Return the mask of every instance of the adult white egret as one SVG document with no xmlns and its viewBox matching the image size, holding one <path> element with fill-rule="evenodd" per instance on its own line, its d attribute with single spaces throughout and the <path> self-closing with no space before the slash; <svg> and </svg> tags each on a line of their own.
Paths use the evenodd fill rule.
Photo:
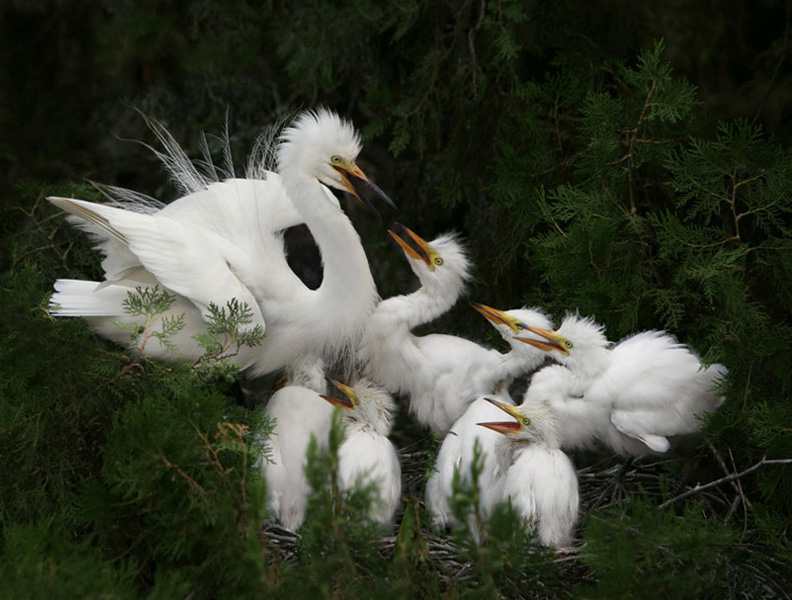
<svg viewBox="0 0 792 600">
<path fill-rule="evenodd" d="M 365 380 L 361 380 L 351 387 L 331 379 L 334 385 L 344 394 L 341 399 L 322 394 L 322 398 L 344 410 L 346 425 L 345 437 L 338 451 L 338 476 L 340 489 L 345 491 L 354 489 L 356 485 L 375 485 L 375 492 L 368 516 L 385 527 L 392 525 L 395 512 L 399 505 L 401 493 L 401 468 L 396 449 L 388 437 L 391 431 L 396 406 L 390 395 L 383 389 Z"/>
<path fill-rule="evenodd" d="M 123 310 L 123 300 L 134 287 L 158 284 L 179 296 L 172 309 L 156 318 L 152 324 L 156 329 L 164 317 L 185 312 L 187 327 L 172 339 L 185 360 L 194 360 L 204 353 L 191 336 L 203 329 L 203 319 L 211 302 L 222 307 L 232 298 L 247 303 L 253 312 L 252 326 L 263 325 L 267 334 L 261 346 L 242 349 L 233 362 L 255 374 L 276 371 L 300 359 L 307 351 L 332 361 L 357 344 L 367 318 L 377 302 L 377 292 L 359 236 L 327 187 L 350 192 L 360 200 L 354 185 L 363 181 L 390 203 L 386 195 L 371 183 L 355 162 L 362 145 L 353 126 L 326 109 L 302 113 L 281 135 L 277 150 L 278 174 L 267 170 L 261 160 L 248 167 L 248 178 L 220 181 L 199 173 L 173 141 L 164 161 L 188 195 L 155 212 L 143 213 L 74 199 L 49 198 L 55 205 L 70 213 L 70 221 L 92 234 L 104 255 L 105 282 L 57 280 L 51 311 L 56 316 L 85 316 L 100 335 L 128 344 L 128 333 L 115 326 L 111 320 L 134 321 Z M 287 265 L 281 230 L 300 223 L 307 224 L 321 252 L 324 270 L 323 281 L 317 290 L 308 289 Z M 146 349 L 154 358 L 172 359 L 167 347 L 152 342 Z"/>
<path fill-rule="evenodd" d="M 262 460 L 261 466 L 267 482 L 268 499 L 267 508 L 288 529 L 296 531 L 305 519 L 308 498 L 313 491 L 305 475 L 306 453 L 311 437 L 315 438 L 319 448 L 327 448 L 329 432 L 331 427 L 333 408 L 319 399 L 319 394 L 314 390 L 318 383 L 297 378 L 292 384 L 284 386 L 273 394 L 264 410 L 276 422 L 269 442 L 272 448 L 270 461 Z"/>
<path fill-rule="evenodd" d="M 552 410 L 558 421 L 558 434 L 562 447 L 595 449 L 602 445 L 620 455 L 637 456 L 651 452 L 664 453 L 670 448 L 668 437 L 695 433 L 700 427 L 699 417 L 718 408 L 723 400 L 713 389 L 727 371 L 723 365 L 715 364 L 705 368 L 695 353 L 665 331 L 647 331 L 633 335 L 613 346 L 607 341 L 602 326 L 590 319 L 573 314 L 566 317 L 556 332 L 529 326 L 530 331 L 544 338 L 543 343 L 526 337 L 520 341 L 548 352 L 560 365 L 546 367 L 534 375 L 523 404 L 545 404 Z"/>
<path fill-rule="evenodd" d="M 442 443 L 435 464 L 435 468 L 426 485 L 425 502 L 437 527 L 456 526 L 459 522 L 453 514 L 449 500 L 453 490 L 454 472 L 464 479 L 468 478 L 474 458 L 474 448 L 477 443 L 481 453 L 482 467 L 478 482 L 481 515 L 488 518 L 499 498 L 497 486 L 501 473 L 495 451 L 501 436 L 489 430 L 476 426 L 479 422 L 497 418 L 502 412 L 481 395 L 468 405 L 463 414 L 454 422 Z M 509 380 L 515 376 L 530 373 L 545 361 L 545 352 L 514 339 L 513 335 L 533 336 L 527 326 L 552 327 L 550 319 L 541 310 L 524 308 L 504 311 L 480 304 L 473 304 L 474 308 L 486 317 L 513 348 L 510 352 L 502 356 L 499 367 L 484 362 L 478 371 L 472 375 L 472 380 L 478 383 L 479 394 L 492 394 L 497 387 L 500 400 L 505 403 L 513 403 L 507 391 Z M 535 341 L 539 342 L 544 339 L 536 335 Z"/>
<path fill-rule="evenodd" d="M 513 417 L 517 421 L 482 422 L 478 424 L 504 435 L 496 451 L 501 465 L 502 479 L 498 488 L 501 502 L 509 501 L 514 509 L 524 518 L 527 526 L 534 530 L 543 545 L 554 547 L 569 545 L 572 540 L 574 528 L 578 518 L 579 498 L 579 489 L 576 471 L 570 458 L 561 450 L 558 435 L 557 422 L 551 411 L 541 406 L 525 406 L 517 407 L 494 400 L 489 400 L 497 407 Z"/>
</svg>

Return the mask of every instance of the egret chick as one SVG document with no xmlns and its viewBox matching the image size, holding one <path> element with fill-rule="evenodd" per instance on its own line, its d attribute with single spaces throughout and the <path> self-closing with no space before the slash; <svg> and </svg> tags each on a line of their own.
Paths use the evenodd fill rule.
<svg viewBox="0 0 792 600">
<path fill-rule="evenodd" d="M 497 309 L 478 303 L 471 303 L 472 307 L 485 317 L 511 347 L 510 352 L 504 354 L 503 365 L 504 376 L 503 383 L 507 388 L 510 382 L 517 377 L 531 374 L 546 362 L 546 354 L 520 341 L 516 336 L 520 336 L 532 338 L 536 344 L 541 344 L 542 338 L 538 336 L 533 336 L 529 330 L 528 326 L 547 329 L 552 327 L 552 320 L 538 307 L 529 308 L 525 307 L 505 311 Z"/>
<path fill-rule="evenodd" d="M 306 453 L 311 437 L 315 438 L 319 448 L 327 448 L 333 410 L 331 406 L 319 401 L 319 394 L 313 389 L 317 383 L 297 380 L 299 384 L 289 384 L 273 393 L 264 411 L 276 421 L 270 440 L 272 451 L 270 461 L 263 460 L 261 466 L 267 482 L 268 509 L 288 529 L 296 531 L 304 521 L 308 498 L 313 491 L 305 475 Z M 311 388 L 304 386 L 311 383 Z"/>
<path fill-rule="evenodd" d="M 207 174 L 200 173 L 166 132 L 154 129 L 166 144 L 167 154 L 158 154 L 187 195 L 159 210 L 132 210 L 67 198 L 49 198 L 52 203 L 70 214 L 69 221 L 92 235 L 104 257 L 105 282 L 57 280 L 51 303 L 52 315 L 87 317 L 92 328 L 104 337 L 129 344 L 128 332 L 114 325 L 114 319 L 131 324 L 136 320 L 125 313 L 123 302 L 134 287 L 159 285 L 178 297 L 172 309 L 155 317 L 150 327 L 158 331 L 164 319 L 184 313 L 186 326 L 170 338 L 183 360 L 194 362 L 205 352 L 192 337 L 203 330 L 210 303 L 223 308 L 231 298 L 247 304 L 252 314 L 251 328 L 258 325 L 267 329 L 261 346 L 242 348 L 231 361 L 257 375 L 281 370 L 307 353 L 317 353 L 328 362 L 347 355 L 358 344 L 366 319 L 377 302 L 376 287 L 358 235 L 329 188 L 346 191 L 361 200 L 358 187 L 365 184 L 390 203 L 386 195 L 372 184 L 355 162 L 362 146 L 353 126 L 326 109 L 302 113 L 282 132 L 276 151 L 278 173 L 267 169 L 266 150 L 259 149 L 246 177 L 221 180 L 210 162 Z M 322 283 L 315 291 L 306 287 L 287 264 L 282 230 L 303 223 L 308 227 L 321 252 L 324 271 Z M 169 348 L 153 339 L 146 350 L 154 359 L 174 359 Z"/>
<path fill-rule="evenodd" d="M 724 400 L 713 391 L 719 380 L 728 373 L 720 363 L 704 367 L 695 353 L 665 331 L 646 331 L 628 337 L 615 345 L 610 344 L 604 334 L 603 327 L 589 318 L 568 314 L 556 332 L 530 326 L 533 333 L 545 339 L 539 344 L 533 339 L 517 337 L 520 341 L 549 353 L 560 365 L 548 367 L 535 374 L 524 399 L 524 404 L 545 404 L 553 411 L 559 423 L 559 437 L 562 447 L 595 449 L 602 445 L 619 455 L 632 456 L 665 452 L 670 448 L 669 437 L 695 433 L 700 428 L 700 417 L 719 408 Z"/>
<path fill-rule="evenodd" d="M 567 546 L 571 543 L 578 516 L 579 500 L 579 489 L 576 470 L 568 456 L 560 449 L 556 419 L 550 411 L 540 406 L 528 406 L 516 407 L 491 399 L 492 404 L 513 417 L 516 421 L 482 422 L 478 424 L 504 436 L 496 451 L 504 473 L 499 488 L 500 502 L 508 501 L 531 529 L 535 531 L 541 544 L 551 547 Z"/>
<path fill-rule="evenodd" d="M 498 487 L 503 474 L 495 452 L 501 436 L 490 430 L 478 427 L 478 423 L 498 418 L 502 413 L 482 396 L 472 402 L 461 417 L 455 422 L 441 444 L 435 463 L 433 472 L 427 482 L 425 490 L 425 504 L 431 515 L 435 526 L 441 528 L 457 527 L 461 523 L 454 514 L 450 502 L 453 492 L 453 484 L 455 472 L 463 480 L 469 480 L 472 466 L 475 456 L 474 449 L 478 443 L 483 468 L 478 476 L 479 498 L 479 510 L 482 517 L 488 518 L 500 497 Z M 501 397 L 503 403 L 512 403 L 508 397 Z"/>
<path fill-rule="evenodd" d="M 364 346 L 360 354 L 366 376 L 395 394 L 409 395 L 410 411 L 421 424 L 429 427 L 442 437 L 476 397 L 493 393 L 498 383 L 512 377 L 512 371 L 522 369 L 522 364 L 512 362 L 511 357 L 463 338 L 444 334 L 414 335 L 411 330 L 443 314 L 456 302 L 469 276 L 470 263 L 464 248 L 454 235 L 444 235 L 429 243 L 406 227 L 396 226 L 390 233 L 403 249 L 413 271 L 419 279 L 421 287 L 414 293 L 387 298 L 377 305 L 368 323 Z M 533 324 L 540 326 L 553 326 L 543 317 Z"/>
<path fill-rule="evenodd" d="M 474 447 L 478 441 L 484 468 L 479 476 L 480 508 L 482 516 L 489 517 L 499 497 L 497 486 L 502 473 L 496 458 L 496 448 L 502 437 L 490 430 L 477 426 L 479 422 L 498 418 L 502 412 L 481 395 L 468 406 L 463 414 L 454 423 L 439 449 L 434 471 L 427 482 L 425 496 L 426 506 L 432 514 L 435 524 L 441 527 L 454 526 L 459 524 L 451 509 L 449 499 L 453 491 L 454 474 L 457 470 L 462 478 L 468 477 L 474 458 Z M 492 368 L 492 364 L 484 363 L 472 375 L 471 380 L 480 382 L 479 389 L 490 388 L 499 388 L 501 402 L 513 404 L 508 392 L 508 384 L 514 376 L 530 373 L 545 361 L 545 353 L 539 349 L 516 340 L 511 336 L 515 333 L 534 338 L 527 326 L 542 327 L 552 322 L 541 310 L 525 308 L 503 311 L 479 304 L 473 304 L 474 308 L 486 317 L 512 346 L 512 350 L 500 358 L 500 368 Z M 544 339 L 535 335 L 535 341 L 540 342 Z"/>
<path fill-rule="evenodd" d="M 374 484 L 376 489 L 368 516 L 385 527 L 391 527 L 400 500 L 401 490 L 401 468 L 396 449 L 387 437 L 391 431 L 396 404 L 386 391 L 363 379 L 351 387 L 336 381 L 330 380 L 343 394 L 342 399 L 324 395 L 320 396 L 331 404 L 343 408 L 346 425 L 345 437 L 338 451 L 338 470 L 339 486 L 342 491 L 352 490 L 358 485 Z"/>
</svg>

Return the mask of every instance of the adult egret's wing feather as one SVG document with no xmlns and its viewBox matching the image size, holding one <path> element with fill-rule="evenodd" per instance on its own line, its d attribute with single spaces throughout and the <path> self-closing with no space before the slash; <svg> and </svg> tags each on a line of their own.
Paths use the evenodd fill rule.
<svg viewBox="0 0 792 600">
<path fill-rule="evenodd" d="M 276 298 L 293 299 L 295 295 L 305 294 L 305 287 L 288 265 L 282 234 L 283 230 L 304 223 L 304 218 L 298 213 L 276 173 L 269 172 L 266 179 L 231 179 L 221 182 L 210 183 L 205 190 L 191 194 L 168 205 L 162 210 L 161 214 L 179 221 L 196 225 L 230 241 L 248 261 L 251 269 L 238 271 L 236 275 L 259 299 Z"/>
<path fill-rule="evenodd" d="M 253 313 L 253 324 L 265 325 L 256 299 L 236 275 L 235 271 L 250 271 L 250 260 L 234 244 L 196 226 L 193 227 L 160 214 L 147 215 L 74 199 L 52 198 L 53 203 L 90 225 L 90 232 L 103 232 L 106 239 L 112 238 L 116 244 L 124 244 L 129 253 L 166 288 L 188 299 L 203 312 L 207 312 L 210 302 L 222 307 L 233 298 L 248 305 Z"/>
</svg>

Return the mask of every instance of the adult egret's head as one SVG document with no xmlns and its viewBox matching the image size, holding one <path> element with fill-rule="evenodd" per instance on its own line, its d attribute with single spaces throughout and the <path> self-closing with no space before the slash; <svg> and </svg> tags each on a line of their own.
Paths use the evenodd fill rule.
<svg viewBox="0 0 792 600">
<path fill-rule="evenodd" d="M 328 187 L 348 192 L 376 213 L 376 209 L 359 194 L 361 184 L 368 186 L 394 208 L 396 208 L 388 196 L 369 179 L 356 163 L 361 147 L 360 136 L 350 123 L 327 109 L 321 108 L 316 111 L 307 111 L 300 114 L 291 125 L 283 130 L 277 152 L 278 171 L 283 175 L 297 175 L 317 180 Z"/>
</svg>

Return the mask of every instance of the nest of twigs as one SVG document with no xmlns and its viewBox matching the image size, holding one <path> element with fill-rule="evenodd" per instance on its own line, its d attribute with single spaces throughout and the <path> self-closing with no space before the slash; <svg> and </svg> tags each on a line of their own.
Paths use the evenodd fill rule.
<svg viewBox="0 0 792 600">
<path fill-rule="evenodd" d="M 702 483 L 692 477 L 700 471 L 695 467 L 698 459 L 683 455 L 666 458 L 648 457 L 636 460 L 589 456 L 577 457 L 581 502 L 581 524 L 587 515 L 610 510 L 629 510 L 630 498 L 639 493 L 656 501 L 658 510 L 672 510 L 689 498 L 696 498 L 706 510 L 724 520 L 739 519 L 746 521 L 750 502 L 741 489 L 740 478 L 772 461 L 763 461 L 744 471 L 731 467 L 711 446 L 712 462 L 724 475 Z M 427 549 L 426 560 L 435 565 L 438 576 L 446 582 L 464 582 L 476 586 L 473 565 L 463 559 L 456 541 L 446 532 L 435 531 L 427 524 L 422 524 L 422 534 Z M 403 475 L 403 497 L 422 499 L 427 470 L 436 453 L 426 437 L 403 448 L 400 452 Z M 757 559 L 740 566 L 765 592 L 767 597 L 792 598 L 778 575 L 784 564 L 764 554 L 757 553 Z M 273 521 L 265 523 L 263 531 L 274 558 L 285 565 L 296 565 L 298 561 L 299 534 L 285 529 Z M 585 543 L 555 550 L 561 577 L 575 582 L 594 581 L 594 573 L 578 558 Z M 397 541 L 396 535 L 384 535 L 379 540 L 379 554 L 388 558 L 393 555 Z M 396 522 L 400 523 L 403 514 L 398 514 Z"/>
</svg>

